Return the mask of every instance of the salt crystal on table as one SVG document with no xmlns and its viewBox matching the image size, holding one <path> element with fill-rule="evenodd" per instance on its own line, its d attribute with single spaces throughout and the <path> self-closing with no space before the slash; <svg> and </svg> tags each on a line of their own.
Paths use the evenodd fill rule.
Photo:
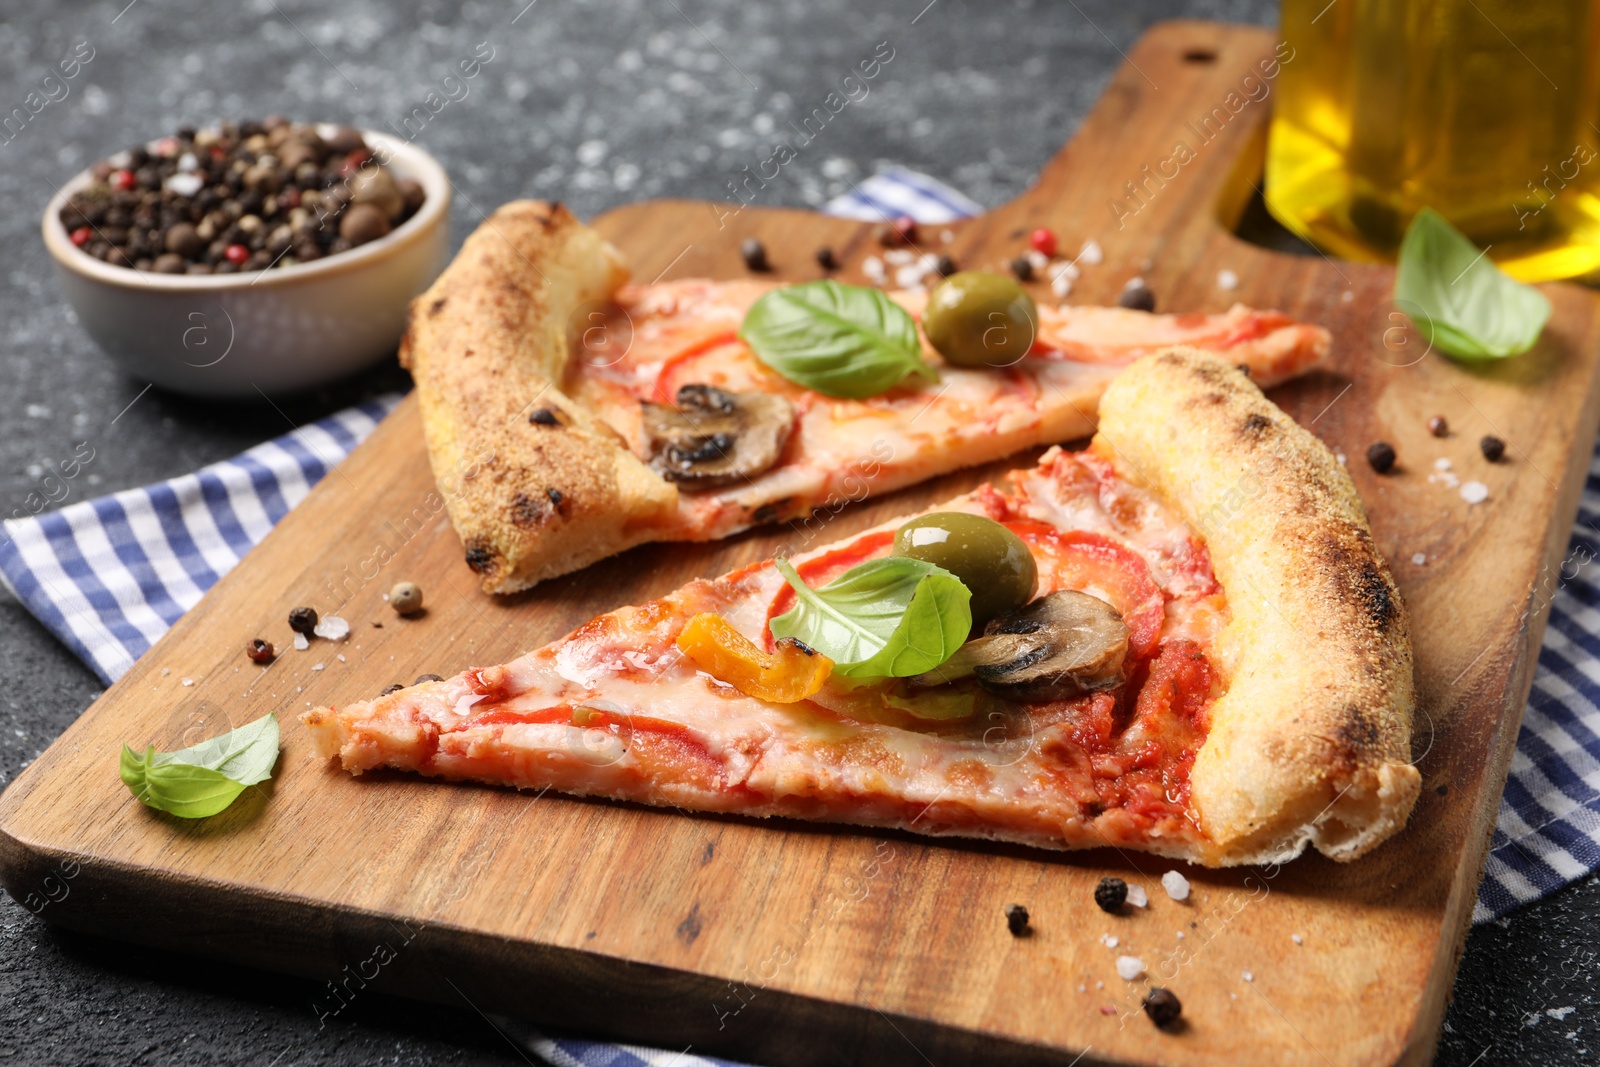
<svg viewBox="0 0 1600 1067">
<path fill-rule="evenodd" d="M 896 249 L 883 252 L 883 259 L 888 265 L 901 266 L 912 263 L 915 258 L 915 253 L 905 249 Z"/>
<path fill-rule="evenodd" d="M 1470 504 L 1480 503 L 1488 498 L 1488 489 L 1485 484 L 1477 481 L 1468 481 L 1460 486 L 1460 496 Z"/>
<path fill-rule="evenodd" d="M 1060 274 L 1051 283 L 1052 292 L 1058 297 L 1064 298 L 1070 293 L 1072 286 L 1072 279 L 1064 274 Z"/>
<path fill-rule="evenodd" d="M 1239 283 L 1238 275 L 1234 271 L 1225 269 L 1220 271 L 1217 276 L 1217 285 L 1224 290 L 1232 290 L 1237 288 Z"/>
<path fill-rule="evenodd" d="M 348 638 L 350 631 L 349 623 L 341 617 L 335 616 L 328 616 L 321 619 L 314 628 L 315 635 L 321 638 L 329 640 L 342 640 Z"/>
<path fill-rule="evenodd" d="M 1127 888 L 1126 903 L 1133 906 L 1143 908 L 1148 906 L 1148 895 L 1142 886 L 1130 884 Z"/>
<path fill-rule="evenodd" d="M 1303 944 L 1303 939 L 1301 935 L 1296 933 L 1291 936 L 1291 940 L 1297 945 Z"/>
<path fill-rule="evenodd" d="M 1162 885 L 1171 899 L 1178 901 L 1187 899 L 1190 893 L 1190 883 L 1182 874 L 1175 870 L 1169 870 L 1161 877 Z"/>
<path fill-rule="evenodd" d="M 1254 978 L 1253 973 L 1248 970 L 1243 970 L 1241 976 L 1245 982 L 1253 982 Z"/>
<path fill-rule="evenodd" d="M 320 662 L 313 665 L 311 669 L 314 671 L 319 671 L 324 669 L 324 664 Z"/>
<path fill-rule="evenodd" d="M 182 685 L 187 686 L 193 686 L 195 683 L 194 679 L 190 678 L 182 678 Z"/>
<path fill-rule="evenodd" d="M 1031 250 L 1026 253 L 1026 257 L 1031 266 L 1037 271 L 1043 271 L 1049 264 L 1049 258 L 1042 253 L 1035 250 Z"/>
<path fill-rule="evenodd" d="M 882 286 L 887 280 L 887 274 L 883 261 L 875 256 L 869 256 L 862 262 L 862 271 L 869 281 Z"/>
<path fill-rule="evenodd" d="M 898 267 L 895 274 L 895 283 L 899 288 L 908 289 L 917 287 L 921 284 L 923 273 L 915 264 Z"/>
<path fill-rule="evenodd" d="M 1091 239 L 1085 241 L 1079 254 L 1078 259 L 1086 264 L 1093 265 L 1101 263 L 1103 259 L 1103 253 L 1101 248 L 1095 240 Z"/>
<path fill-rule="evenodd" d="M 1115 967 L 1119 976 L 1125 980 L 1132 981 L 1138 978 L 1144 971 L 1144 964 L 1139 958 L 1130 956 L 1119 956 L 1116 961 Z"/>
<path fill-rule="evenodd" d="M 1116 936 L 1106 933 L 1102 935 L 1101 941 L 1107 948 L 1114 948 L 1119 944 L 1119 940 Z"/>
<path fill-rule="evenodd" d="M 1450 459 L 1441 457 L 1435 460 L 1434 465 L 1435 469 L 1443 471 L 1451 469 L 1452 463 Z"/>
<path fill-rule="evenodd" d="M 293 645 L 296 650 L 301 651 L 309 650 L 309 640 L 303 633 L 295 632 L 293 640 Z"/>
<path fill-rule="evenodd" d="M 1411 558 L 1413 564 L 1420 566 L 1425 564 L 1427 558 L 1425 553 L 1419 553 L 1414 554 Z"/>
</svg>

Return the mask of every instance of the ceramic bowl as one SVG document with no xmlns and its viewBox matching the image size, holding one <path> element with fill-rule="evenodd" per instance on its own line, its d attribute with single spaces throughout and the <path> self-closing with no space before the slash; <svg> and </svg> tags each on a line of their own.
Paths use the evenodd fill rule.
<svg viewBox="0 0 1600 1067">
<path fill-rule="evenodd" d="M 111 266 L 74 247 L 58 215 L 70 195 L 93 180 L 87 170 L 66 183 L 48 205 L 41 228 L 61 286 L 82 325 L 104 351 L 132 376 L 178 393 L 215 398 L 244 397 L 303 389 L 346 376 L 393 354 L 405 325 L 407 304 L 441 272 L 447 254 L 450 183 L 444 169 L 423 150 L 380 132 L 362 131 L 367 142 L 399 177 L 419 181 L 426 200 L 416 213 L 388 235 L 351 250 L 311 262 L 256 272 L 221 275 L 170 275 Z"/>
</svg>

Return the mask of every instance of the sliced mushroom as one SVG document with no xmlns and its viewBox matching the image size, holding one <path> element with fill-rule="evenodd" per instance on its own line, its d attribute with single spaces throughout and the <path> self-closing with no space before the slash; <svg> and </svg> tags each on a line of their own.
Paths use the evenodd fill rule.
<svg viewBox="0 0 1600 1067">
<path fill-rule="evenodd" d="M 678 390 L 675 407 L 642 401 L 642 429 L 651 467 L 668 480 L 693 488 L 712 488 L 742 481 L 765 471 L 776 462 L 792 430 L 795 414 L 792 404 L 785 397 L 758 391 L 733 393 L 705 384 L 687 384 Z"/>
<path fill-rule="evenodd" d="M 1099 599 L 1079 591 L 1058 591 L 990 621 L 983 636 L 970 641 L 940 667 L 909 679 L 913 685 L 932 686 L 974 676 L 988 692 L 1031 704 L 1064 699 L 1120 684 L 1130 631 L 1117 609 Z"/>
</svg>

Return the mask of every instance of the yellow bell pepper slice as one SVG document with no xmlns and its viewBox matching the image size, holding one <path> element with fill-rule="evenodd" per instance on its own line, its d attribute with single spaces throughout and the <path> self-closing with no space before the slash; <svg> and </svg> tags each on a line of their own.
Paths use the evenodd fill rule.
<svg viewBox="0 0 1600 1067">
<path fill-rule="evenodd" d="M 776 703 L 794 703 L 805 699 L 820 690 L 833 668 L 833 660 L 791 639 L 778 640 L 776 653 L 767 653 L 745 637 L 719 614 L 701 612 L 688 621 L 677 640 L 677 646 L 698 669 L 754 698 Z"/>
</svg>

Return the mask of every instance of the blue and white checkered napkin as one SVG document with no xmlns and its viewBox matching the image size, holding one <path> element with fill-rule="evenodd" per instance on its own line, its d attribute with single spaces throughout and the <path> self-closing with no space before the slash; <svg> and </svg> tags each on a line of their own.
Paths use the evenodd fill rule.
<svg viewBox="0 0 1600 1067">
<path fill-rule="evenodd" d="M 400 398 L 389 396 L 320 420 L 194 474 L 65 507 L 50 514 L 4 522 L 0 576 L 33 614 L 108 682 L 118 677 L 384 417 Z M 1567 566 L 1555 598 L 1474 918 L 1479 922 L 1496 918 L 1600 867 L 1600 568 Z M 975 215 L 982 206 L 924 174 L 893 167 L 869 178 L 825 207 L 830 214 L 877 221 L 903 214 L 930 224 Z M 537 1052 L 564 1067 L 648 1067 L 669 1062 L 683 1066 L 727 1062 L 586 1041 L 534 1041 Z M 1594 560 L 1600 540 L 1600 460 L 1598 456 L 1585 489 L 1569 563 Z"/>
</svg>

